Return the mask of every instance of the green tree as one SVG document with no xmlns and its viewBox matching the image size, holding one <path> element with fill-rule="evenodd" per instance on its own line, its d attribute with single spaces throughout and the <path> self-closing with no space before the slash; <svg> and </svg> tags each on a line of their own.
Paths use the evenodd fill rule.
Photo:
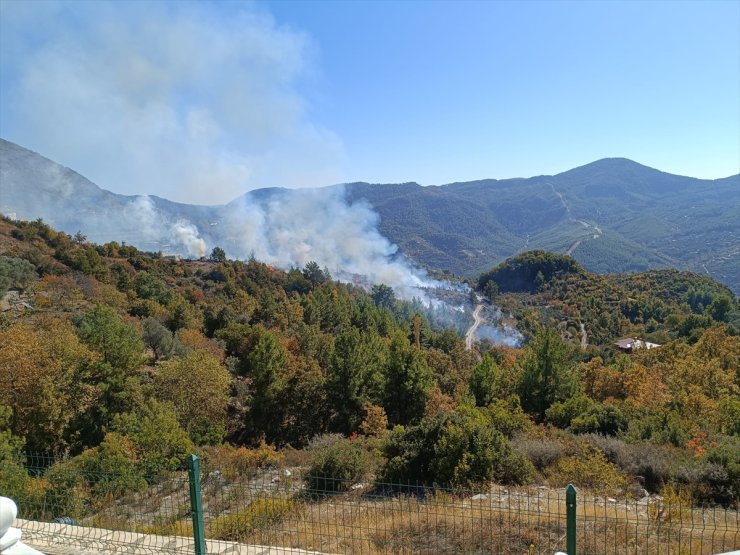
<svg viewBox="0 0 740 555">
<path fill-rule="evenodd" d="M 371 292 L 371 296 L 376 306 L 389 309 L 391 310 L 395 308 L 396 301 L 395 294 L 392 288 L 384 284 L 380 284 L 376 285 L 373 285 Z"/>
<path fill-rule="evenodd" d="M 723 295 L 715 298 L 709 306 L 708 311 L 710 315 L 714 320 L 722 322 L 727 321 L 727 316 L 732 307 L 732 300 L 728 295 Z"/>
<path fill-rule="evenodd" d="M 151 299 L 163 305 L 167 305 L 172 298 L 173 292 L 162 279 L 146 271 L 141 271 L 136 274 L 134 281 L 134 287 L 138 296 L 143 299 Z"/>
<path fill-rule="evenodd" d="M 84 314 L 77 322 L 77 333 L 81 340 L 102 356 L 102 360 L 88 366 L 83 377 L 84 382 L 93 386 L 100 391 L 100 402 L 82 417 L 81 429 L 85 430 L 85 436 L 95 443 L 101 440 L 104 431 L 115 414 L 132 411 L 142 402 L 141 381 L 137 371 L 144 360 L 144 343 L 136 327 L 122 318 L 111 308 L 99 305 Z"/>
<path fill-rule="evenodd" d="M 285 348 L 274 334 L 268 331 L 263 331 L 253 350 L 247 355 L 247 364 L 252 382 L 253 395 L 250 410 L 250 416 L 253 429 L 258 433 L 265 433 L 270 440 L 278 434 L 282 421 L 282 415 L 283 411 L 281 394 L 285 387 L 285 375 L 288 362 L 288 354 Z"/>
<path fill-rule="evenodd" d="M 327 277 L 318 264 L 314 261 L 309 261 L 305 266 L 303 272 L 303 276 L 311 282 L 315 286 L 320 285 L 326 281 Z"/>
<path fill-rule="evenodd" d="M 382 370 L 384 345 L 376 334 L 361 334 L 355 327 L 337 336 L 331 365 L 326 384 L 329 405 L 335 412 L 335 422 L 337 430 L 347 435 L 356 430 L 362 420 L 363 407 L 367 403 L 379 403 L 382 391 Z"/>
<path fill-rule="evenodd" d="M 11 288 L 25 289 L 32 280 L 36 278 L 35 266 L 26 260 L 20 258 L 7 256 L 0 256 L 0 298 Z"/>
<path fill-rule="evenodd" d="M 422 353 L 410 345 L 408 340 L 404 334 L 399 332 L 394 337 L 391 343 L 388 363 L 385 374 L 384 406 L 390 422 L 394 424 L 406 424 L 419 418 L 423 415 L 428 397 L 433 385 L 433 376 Z"/>
<path fill-rule="evenodd" d="M 226 253 L 221 247 L 217 246 L 213 248 L 209 257 L 210 260 L 216 262 L 226 262 Z"/>
<path fill-rule="evenodd" d="M 179 343 L 172 332 L 155 319 L 150 317 L 143 320 L 143 340 L 145 345 L 153 351 L 154 355 L 155 361 L 171 358 L 176 355 L 180 355 L 184 354 L 184 348 Z"/>
<path fill-rule="evenodd" d="M 92 492 L 96 497 L 105 498 L 110 496 L 117 497 L 145 489 L 147 484 L 145 478 L 140 474 L 139 457 L 135 444 L 128 438 L 112 432 L 107 434 L 101 444 L 96 447 L 85 451 L 75 458 L 74 462 L 82 472 Z"/>
<path fill-rule="evenodd" d="M 486 296 L 491 303 L 494 302 L 499 293 L 499 289 L 497 284 L 494 280 L 489 280 L 484 287 L 484 291 Z"/>
<path fill-rule="evenodd" d="M 77 322 L 77 333 L 83 342 L 102 355 L 103 359 L 115 369 L 129 374 L 138 369 L 143 361 L 144 344 L 140 334 L 134 325 L 127 322 L 110 307 L 99 305 L 84 314 Z"/>
<path fill-rule="evenodd" d="M 567 347 L 557 330 L 548 328 L 538 332 L 531 343 L 526 348 L 522 363 L 523 371 L 519 389 L 524 410 L 529 413 L 540 423 L 544 420 L 546 411 L 553 403 L 566 399 L 574 390 L 574 383 L 569 368 L 567 354 Z"/>
<path fill-rule="evenodd" d="M 496 387 L 499 375 L 501 371 L 491 353 L 489 351 L 483 358 L 474 368 L 470 384 L 470 390 L 475 398 L 477 406 L 487 406 L 493 399 L 496 394 Z"/>
<path fill-rule="evenodd" d="M 164 472 L 177 470 L 182 467 L 188 454 L 192 452 L 194 447 L 187 434 L 178 423 L 175 407 L 169 403 L 161 403 L 152 399 L 143 406 L 134 412 L 117 415 L 112 423 L 112 430 L 130 439 L 135 446 L 139 457 L 138 473 L 151 482 L 157 480 Z"/>
</svg>

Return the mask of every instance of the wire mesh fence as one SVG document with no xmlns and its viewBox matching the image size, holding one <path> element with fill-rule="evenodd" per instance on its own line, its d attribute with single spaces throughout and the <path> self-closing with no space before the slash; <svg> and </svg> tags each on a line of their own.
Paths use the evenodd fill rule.
<svg viewBox="0 0 740 555">
<path fill-rule="evenodd" d="M 433 485 L 370 482 L 353 484 L 339 478 L 307 474 L 302 468 L 265 467 L 236 469 L 208 462 L 198 474 L 200 503 L 195 507 L 187 470 L 147 476 L 141 484 L 122 472 L 86 472 L 68 461 L 29 457 L 27 469 L 33 478 L 26 495 L 17 498 L 24 538 L 40 545 L 69 545 L 77 551 L 147 553 L 260 553 L 249 546 L 272 546 L 296 553 L 381 553 L 550 554 L 567 549 L 566 490 L 538 487 L 451 488 Z M 740 548 L 740 524 L 737 507 L 692 507 L 680 498 L 648 496 L 642 499 L 609 498 L 579 491 L 574 523 L 578 554 L 716 554 Z M 206 540 L 200 550 L 194 538 L 201 529 Z"/>
</svg>

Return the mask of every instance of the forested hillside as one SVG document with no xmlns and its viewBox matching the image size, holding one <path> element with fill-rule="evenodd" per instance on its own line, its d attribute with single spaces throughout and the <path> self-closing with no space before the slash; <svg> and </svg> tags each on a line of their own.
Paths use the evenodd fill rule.
<svg viewBox="0 0 740 555">
<path fill-rule="evenodd" d="M 77 173 L 18 145 L 0 139 L 1 212 L 29 220 L 41 218 L 69 234 L 81 231 L 97 242 L 116 240 L 144 249 L 200 256 L 219 244 L 234 258 L 247 258 L 251 252 L 260 252 L 285 269 L 302 255 L 289 249 L 281 238 L 295 235 L 288 244 L 309 244 L 314 252 L 324 251 L 319 263 L 335 271 L 333 254 L 343 246 L 336 236 L 328 239 L 333 228 L 341 229 L 340 237 L 352 240 L 385 238 L 380 249 L 385 255 L 397 246 L 409 259 L 429 270 L 473 277 L 519 252 L 536 249 L 570 254 L 589 271 L 601 273 L 635 272 L 658 268 L 672 268 L 708 274 L 740 293 L 740 175 L 710 181 L 669 174 L 621 158 L 605 159 L 552 176 L 538 176 L 525 179 L 485 180 L 423 187 L 415 183 L 391 184 L 354 183 L 324 188 L 298 190 L 268 188 L 251 191 L 224 206 L 185 205 L 156 197 L 118 195 L 100 188 Z M 342 250 L 345 259 L 357 253 Z"/>
<path fill-rule="evenodd" d="M 588 343 L 607 349 L 619 337 L 641 337 L 660 344 L 678 339 L 694 342 L 709 328 L 720 323 L 727 324 L 731 334 L 737 335 L 740 328 L 740 305 L 730 289 L 705 275 L 668 269 L 638 273 L 601 275 L 588 272 L 570 257 L 541 251 L 531 251 L 512 258 L 480 276 L 478 288 L 505 309 L 515 314 L 523 331 L 533 333 L 542 326 L 559 328 L 564 336 L 581 340 L 585 329 Z"/>
<path fill-rule="evenodd" d="M 467 275 L 476 274 L 519 252 L 539 248 L 571 255 L 591 271 L 605 273 L 642 271 L 651 268 L 675 268 L 707 273 L 738 291 L 740 287 L 740 256 L 737 221 L 740 217 L 740 175 L 714 180 L 702 180 L 665 173 L 622 158 L 600 160 L 553 176 L 538 176 L 525 179 L 485 180 L 428 187 L 412 183 L 392 185 L 349 184 L 347 188 L 349 199 L 366 198 L 381 216 L 380 230 L 413 259 L 430 267 Z"/>
<path fill-rule="evenodd" d="M 623 496 L 637 487 L 677 492 L 695 502 L 734 504 L 740 494 L 740 339 L 736 334 L 737 302 L 721 284 L 674 271 L 630 276 L 592 276 L 569 259 L 533 252 L 480 278 L 486 293 L 515 315 L 531 340 L 521 349 L 481 344 L 469 352 L 457 332 L 435 328 L 420 305 L 397 301 L 388 287 L 376 286 L 370 291 L 333 281 L 315 262 L 284 272 L 254 260 L 232 261 L 217 247 L 206 260 L 179 260 L 116 243 L 96 245 L 54 230 L 42 222 L 13 222 L 4 218 L 0 222 L 0 288 L 6 293 L 0 328 L 0 491 L 20 498 L 55 499 L 63 514 L 85 514 L 97 500 L 145 488 L 164 474 L 181 468 L 188 452 L 254 465 L 273 464 L 288 454 L 316 472 L 336 474 L 335 488 L 344 490 L 360 479 L 456 484 L 540 482 L 560 486 L 570 481 Z M 661 335 L 665 346 L 629 356 L 614 353 L 610 345 L 617 333 L 634 329 Z M 25 473 L 23 452 L 45 453 L 61 459 L 42 478 Z M 570 327 L 583 321 L 591 338 L 585 349 Z M 90 478 L 114 471 L 123 478 L 113 482 Z"/>
</svg>

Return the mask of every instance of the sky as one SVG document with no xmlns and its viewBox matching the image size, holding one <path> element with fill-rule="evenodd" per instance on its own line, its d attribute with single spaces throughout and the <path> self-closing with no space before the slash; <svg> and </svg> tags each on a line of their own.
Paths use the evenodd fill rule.
<svg viewBox="0 0 740 555">
<path fill-rule="evenodd" d="M 556 173 L 606 157 L 626 157 L 667 172 L 713 179 L 740 172 L 740 1 L 661 2 L 346 1 L 196 2 L 0 0 L 0 135 L 74 169 L 102 187 L 123 194 L 154 194 L 178 201 L 211 204 L 225 203 L 249 189 L 277 186 L 298 188 L 356 181 L 437 184 L 485 178 L 525 177 Z"/>
</svg>

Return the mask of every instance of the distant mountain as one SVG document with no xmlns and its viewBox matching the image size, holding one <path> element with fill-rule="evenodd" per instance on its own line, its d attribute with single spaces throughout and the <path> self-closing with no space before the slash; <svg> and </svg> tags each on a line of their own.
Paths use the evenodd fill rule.
<svg viewBox="0 0 740 555">
<path fill-rule="evenodd" d="M 393 184 L 352 183 L 344 185 L 348 203 L 367 201 L 380 216 L 379 231 L 414 261 L 431 269 L 474 276 L 516 253 L 537 248 L 569 254 L 588 269 L 597 272 L 621 272 L 670 267 L 706 273 L 729 285 L 738 294 L 740 287 L 740 175 L 714 180 L 702 180 L 665 173 L 623 158 L 609 158 L 552 176 L 497 180 L 493 179 L 424 187 L 415 183 Z M 224 206 L 198 206 L 176 203 L 156 197 L 130 197 L 107 192 L 73 171 L 17 145 L 0 139 L 0 211 L 25 219 L 43 218 L 46 222 L 71 234 L 80 230 L 95 242 L 124 241 L 147 250 L 175 251 L 182 246 L 181 235 L 163 231 L 141 217 L 142 211 L 155 210 L 158 220 L 172 223 L 185 220 L 195 225 L 208 246 L 234 241 L 218 225 L 230 210 L 241 204 L 267 205 L 273 199 L 292 196 L 291 190 L 274 188 L 252 191 Z"/>
<path fill-rule="evenodd" d="M 706 273 L 740 291 L 740 175 L 716 180 L 703 180 L 664 173 L 623 158 L 603 159 L 553 176 L 539 176 L 526 179 L 484 180 L 424 188 L 414 183 L 398 185 L 375 185 L 356 183 L 348 185 L 349 199 L 365 198 L 381 215 L 380 231 L 397 244 L 412 258 L 431 267 L 474 276 L 513 254 L 537 248 L 570 254 L 588 269 L 597 272 L 641 271 L 649 268 L 672 267 Z"/>
<path fill-rule="evenodd" d="M 53 227 L 71 234 L 81 231 L 93 242 L 100 243 L 111 241 L 125 242 L 149 251 L 171 250 L 172 237 L 163 234 L 161 223 L 143 217 L 142 211 L 148 210 L 159 214 L 174 222 L 183 219 L 207 230 L 210 221 L 216 220 L 218 208 L 176 203 L 156 196 L 142 197 L 120 195 L 102 189 L 78 173 L 36 153 L 0 138 L 0 212 L 19 219 L 30 220 L 41 218 Z"/>
</svg>

